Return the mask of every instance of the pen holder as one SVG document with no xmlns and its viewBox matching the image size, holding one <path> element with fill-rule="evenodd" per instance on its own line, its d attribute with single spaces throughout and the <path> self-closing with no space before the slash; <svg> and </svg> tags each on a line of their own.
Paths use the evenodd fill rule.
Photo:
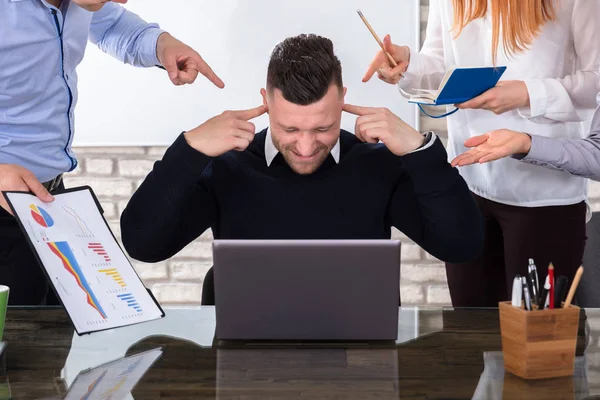
<svg viewBox="0 0 600 400">
<path fill-rule="evenodd" d="M 525 379 L 539 379 L 572 376 L 574 371 L 575 355 L 580 308 L 572 305 L 568 308 L 563 308 L 528 311 L 522 308 L 512 306 L 511 301 L 499 303 L 500 324 L 505 371 Z"/>
</svg>

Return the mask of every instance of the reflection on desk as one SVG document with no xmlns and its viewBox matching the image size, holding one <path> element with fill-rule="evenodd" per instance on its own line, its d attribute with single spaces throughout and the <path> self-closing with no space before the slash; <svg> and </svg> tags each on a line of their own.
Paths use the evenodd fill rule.
<svg viewBox="0 0 600 400">
<path fill-rule="evenodd" d="M 334 397 L 340 388 L 356 397 L 365 399 L 398 398 L 398 362 L 396 349 L 240 349 L 217 349 L 217 368 L 216 391 L 218 399 L 230 399 L 242 395 L 254 394 L 264 396 L 271 396 L 274 392 L 293 397 L 313 398 Z M 265 389 L 265 382 L 269 382 L 268 393 Z"/>
<path fill-rule="evenodd" d="M 161 348 L 157 348 L 137 354 L 131 355 L 97 367 L 82 371 L 78 375 L 69 387 L 65 400 L 97 399 L 122 399 L 128 397 L 131 391 L 137 384 L 139 380 L 162 354 Z"/>
<path fill-rule="evenodd" d="M 77 374 L 83 369 L 106 363 L 124 356 L 129 347 L 149 336 L 165 336 L 188 341 L 202 347 L 213 347 L 215 324 L 215 318 L 214 307 L 200 307 L 196 308 L 182 309 L 165 308 L 166 317 L 162 319 L 118 329 L 99 332 L 89 335 L 80 336 L 74 335 L 71 349 L 63 373 L 63 377 L 69 386 Z M 399 309 L 399 324 L 398 337 L 396 343 L 402 343 L 441 329 L 442 325 L 441 313 L 437 310 L 428 311 L 409 307 Z"/>
<path fill-rule="evenodd" d="M 544 397 L 550 399 L 555 398 L 579 400 L 585 399 L 590 394 L 587 379 L 587 359 L 585 355 L 576 357 L 573 377 L 538 380 L 525 380 L 511 374 L 505 373 L 502 352 L 484 352 L 483 356 L 485 366 L 472 400 L 499 400 L 506 399 L 523 400 L 528 399 L 532 392 L 540 398 Z"/>
<path fill-rule="evenodd" d="M 530 399 L 580 399 L 600 392 L 600 375 L 597 370 L 599 356 L 600 310 L 587 310 L 590 332 L 586 335 L 586 320 L 582 319 L 577 373 L 573 379 L 528 382 L 504 373 L 501 360 L 501 343 L 497 310 L 457 310 L 436 308 L 403 309 L 405 327 L 411 325 L 411 337 L 406 337 L 391 345 L 356 343 L 337 344 L 297 343 L 231 343 L 217 348 L 210 337 L 214 330 L 214 311 L 210 308 L 166 310 L 170 324 L 159 327 L 150 323 L 89 336 L 75 337 L 63 310 L 9 310 L 6 329 L 7 351 L 7 372 L 14 398 L 38 398 L 64 395 L 68 385 L 58 385 L 60 370 L 72 380 L 82 369 L 161 347 L 162 354 L 133 389 L 128 398 L 141 399 L 165 398 L 180 399 L 321 399 L 325 398 L 346 399 L 519 399 L 520 393 Z M 98 362 L 102 353 L 109 359 Z"/>
</svg>

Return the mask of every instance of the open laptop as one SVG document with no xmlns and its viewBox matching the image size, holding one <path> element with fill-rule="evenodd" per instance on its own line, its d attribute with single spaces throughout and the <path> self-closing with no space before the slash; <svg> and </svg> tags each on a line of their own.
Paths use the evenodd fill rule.
<svg viewBox="0 0 600 400">
<path fill-rule="evenodd" d="M 398 332 L 399 283 L 400 273 L 400 242 L 396 240 L 215 240 L 213 244 L 216 321 L 216 340 L 253 340 L 276 341 L 294 340 L 311 341 L 363 341 L 396 340 Z"/>
</svg>

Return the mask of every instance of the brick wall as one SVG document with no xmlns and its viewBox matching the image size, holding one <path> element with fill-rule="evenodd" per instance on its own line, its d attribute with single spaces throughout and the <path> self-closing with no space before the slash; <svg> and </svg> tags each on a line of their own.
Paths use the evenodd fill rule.
<svg viewBox="0 0 600 400">
<path fill-rule="evenodd" d="M 116 236 L 120 238 L 119 216 L 133 192 L 151 169 L 154 161 L 162 157 L 166 148 L 148 147 L 112 147 L 108 148 L 75 148 L 80 162 L 78 169 L 66 177 L 66 185 L 70 187 L 82 185 L 91 185 L 103 205 L 107 219 Z M 201 297 L 201 288 L 204 275 L 211 265 L 211 233 L 207 232 L 171 259 L 164 262 L 153 264 L 133 262 L 139 274 L 163 304 L 199 304 Z M 393 231 L 393 237 L 403 239 L 402 254 L 401 288 L 403 304 L 449 304 L 450 301 L 443 264 L 429 255 L 397 231 Z M 433 130 L 445 137 L 444 121 L 422 118 L 421 124 L 422 130 Z M 600 210 L 600 183 L 593 183 L 590 188 L 590 197 L 597 202 L 592 204 L 594 209 Z M 422 0 L 422 11 L 421 15 L 423 38 L 428 13 L 427 0 Z"/>
</svg>

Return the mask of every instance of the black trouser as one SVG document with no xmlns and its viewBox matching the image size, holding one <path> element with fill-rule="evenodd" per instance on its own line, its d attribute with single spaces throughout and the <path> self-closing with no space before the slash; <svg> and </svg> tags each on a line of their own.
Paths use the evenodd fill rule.
<svg viewBox="0 0 600 400">
<path fill-rule="evenodd" d="M 56 305 L 60 304 L 54 292 L 50 287 L 47 277 L 42 267 L 38 262 L 24 234 L 19 227 L 16 219 L 10 214 L 0 207 L 0 284 L 10 287 L 9 305 Z M 64 188 L 62 183 L 58 189 Z"/>
<path fill-rule="evenodd" d="M 585 224 L 586 206 L 584 202 L 572 205 L 539 207 L 516 207 L 495 202 L 473 195 L 485 219 L 485 239 L 483 252 L 478 258 L 468 263 L 446 264 L 447 277 L 453 307 L 497 307 L 499 301 L 509 301 L 512 293 L 512 284 L 516 274 L 523 276 L 527 273 L 529 257 L 534 259 L 541 284 L 545 281 L 549 263 L 552 262 L 555 268 L 555 278 L 565 274 L 571 284 L 575 273 L 582 262 L 586 238 L 586 228 Z"/>
</svg>

